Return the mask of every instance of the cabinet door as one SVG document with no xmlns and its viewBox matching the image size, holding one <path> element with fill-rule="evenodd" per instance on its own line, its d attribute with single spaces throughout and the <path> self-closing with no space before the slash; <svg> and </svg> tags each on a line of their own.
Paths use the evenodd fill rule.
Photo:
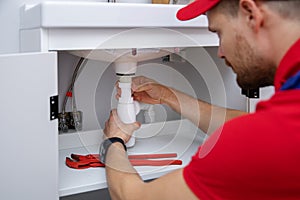
<svg viewBox="0 0 300 200">
<path fill-rule="evenodd" d="M 0 157 L 1 161 L 0 168 L 0 199 L 10 199 L 15 200 L 19 199 L 26 200 L 53 200 L 58 199 L 58 120 L 50 120 L 50 97 L 57 95 L 57 53 L 29 53 L 24 54 L 0 55 L 0 89 L 1 93 L 0 98 Z"/>
</svg>

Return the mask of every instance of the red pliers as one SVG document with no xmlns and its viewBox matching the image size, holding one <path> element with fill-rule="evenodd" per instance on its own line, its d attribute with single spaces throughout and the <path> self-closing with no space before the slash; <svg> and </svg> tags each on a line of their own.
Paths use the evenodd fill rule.
<svg viewBox="0 0 300 200">
<path fill-rule="evenodd" d="M 168 159 L 158 160 L 154 160 L 152 159 L 168 158 L 172 158 L 177 157 L 177 153 L 168 153 L 164 154 L 149 154 L 133 155 L 129 155 L 128 157 L 130 161 L 133 166 L 156 166 L 177 165 L 182 165 L 182 161 L 180 160 L 174 159 L 176 160 Z M 92 167 L 105 167 L 105 164 L 101 163 L 99 158 L 99 154 L 91 154 L 85 155 L 71 154 L 71 158 L 67 157 L 66 158 L 66 165 L 71 168 L 78 169 L 84 169 Z"/>
</svg>

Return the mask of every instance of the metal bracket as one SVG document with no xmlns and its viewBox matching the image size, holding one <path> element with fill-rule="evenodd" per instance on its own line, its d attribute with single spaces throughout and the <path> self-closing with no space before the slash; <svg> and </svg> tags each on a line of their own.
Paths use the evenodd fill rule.
<svg viewBox="0 0 300 200">
<path fill-rule="evenodd" d="M 58 118 L 58 95 L 54 96 L 51 96 L 50 99 L 50 120 L 54 120 Z"/>
<path fill-rule="evenodd" d="M 260 96 L 260 92 L 259 88 L 255 89 L 249 89 L 245 90 L 247 89 L 242 89 L 242 95 L 244 95 L 249 98 L 259 98 Z"/>
</svg>

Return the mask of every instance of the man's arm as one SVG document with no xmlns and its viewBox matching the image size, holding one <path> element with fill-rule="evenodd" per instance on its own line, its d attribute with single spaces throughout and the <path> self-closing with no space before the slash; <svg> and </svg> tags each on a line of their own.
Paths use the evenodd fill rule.
<svg viewBox="0 0 300 200">
<path fill-rule="evenodd" d="M 248 113 L 237 110 L 225 108 L 213 105 L 198 99 L 192 97 L 184 93 L 171 88 L 167 88 L 165 94 L 161 99 L 162 103 L 167 105 L 177 112 L 179 113 L 191 121 L 196 125 L 202 130 L 207 133 L 211 133 L 213 132 L 227 121 L 239 116 L 243 115 Z"/>
<path fill-rule="evenodd" d="M 152 80 L 145 77 L 137 77 L 133 79 L 133 94 L 135 99 L 142 102 L 146 103 L 155 104 L 163 104 L 167 105 L 175 111 L 179 113 L 191 121 L 196 125 L 202 130 L 207 133 L 211 133 L 227 121 L 236 117 L 243 115 L 248 113 L 237 110 L 229 109 L 217 106 L 212 105 L 201 100 L 196 99 L 184 93 L 160 84 Z"/>
<path fill-rule="evenodd" d="M 182 170 L 178 170 L 171 173 L 148 183 L 144 182 L 132 166 L 128 159 L 127 153 L 124 148 L 123 144 L 117 142 L 110 145 L 106 154 L 105 162 L 106 176 L 110 193 L 112 199 L 128 199 L 132 200 L 136 199 L 140 200 L 153 199 L 155 200 L 160 199 L 197 199 L 187 186 L 182 175 Z M 126 143 L 130 138 L 134 131 L 139 128 L 140 124 L 136 122 L 132 124 L 123 124 L 117 116 L 116 110 L 112 110 L 109 120 L 105 124 L 104 134 L 107 138 L 118 137 L 122 139 Z"/>
<path fill-rule="evenodd" d="M 138 200 L 152 200 L 162 199 L 166 200 L 185 199 L 197 199 L 197 198 L 187 185 L 183 177 L 183 169 L 177 170 L 148 183 L 145 183 L 137 173 L 128 160 L 127 155 L 122 144 L 120 143 L 114 143 L 109 149 L 107 154 L 106 161 L 106 173 L 109 190 L 112 199 L 120 199 L 124 200 L 128 199 L 133 200 L 137 199 Z"/>
</svg>

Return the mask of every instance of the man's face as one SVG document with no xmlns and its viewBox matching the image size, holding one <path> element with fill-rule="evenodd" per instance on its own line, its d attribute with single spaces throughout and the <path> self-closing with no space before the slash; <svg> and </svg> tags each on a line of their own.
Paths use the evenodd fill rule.
<svg viewBox="0 0 300 200">
<path fill-rule="evenodd" d="M 217 33 L 219 37 L 220 41 L 218 53 L 218 57 L 225 59 L 225 63 L 232 68 L 237 75 L 237 82 L 240 87 L 244 89 L 253 89 L 270 85 L 272 85 L 275 72 L 274 68 L 270 65 L 258 51 L 261 48 L 255 48 L 260 44 L 255 44 L 248 42 L 250 41 L 247 37 L 252 35 L 247 32 L 248 30 L 242 24 L 238 17 L 234 18 L 212 11 L 208 12 L 209 28 L 210 30 Z"/>
</svg>

